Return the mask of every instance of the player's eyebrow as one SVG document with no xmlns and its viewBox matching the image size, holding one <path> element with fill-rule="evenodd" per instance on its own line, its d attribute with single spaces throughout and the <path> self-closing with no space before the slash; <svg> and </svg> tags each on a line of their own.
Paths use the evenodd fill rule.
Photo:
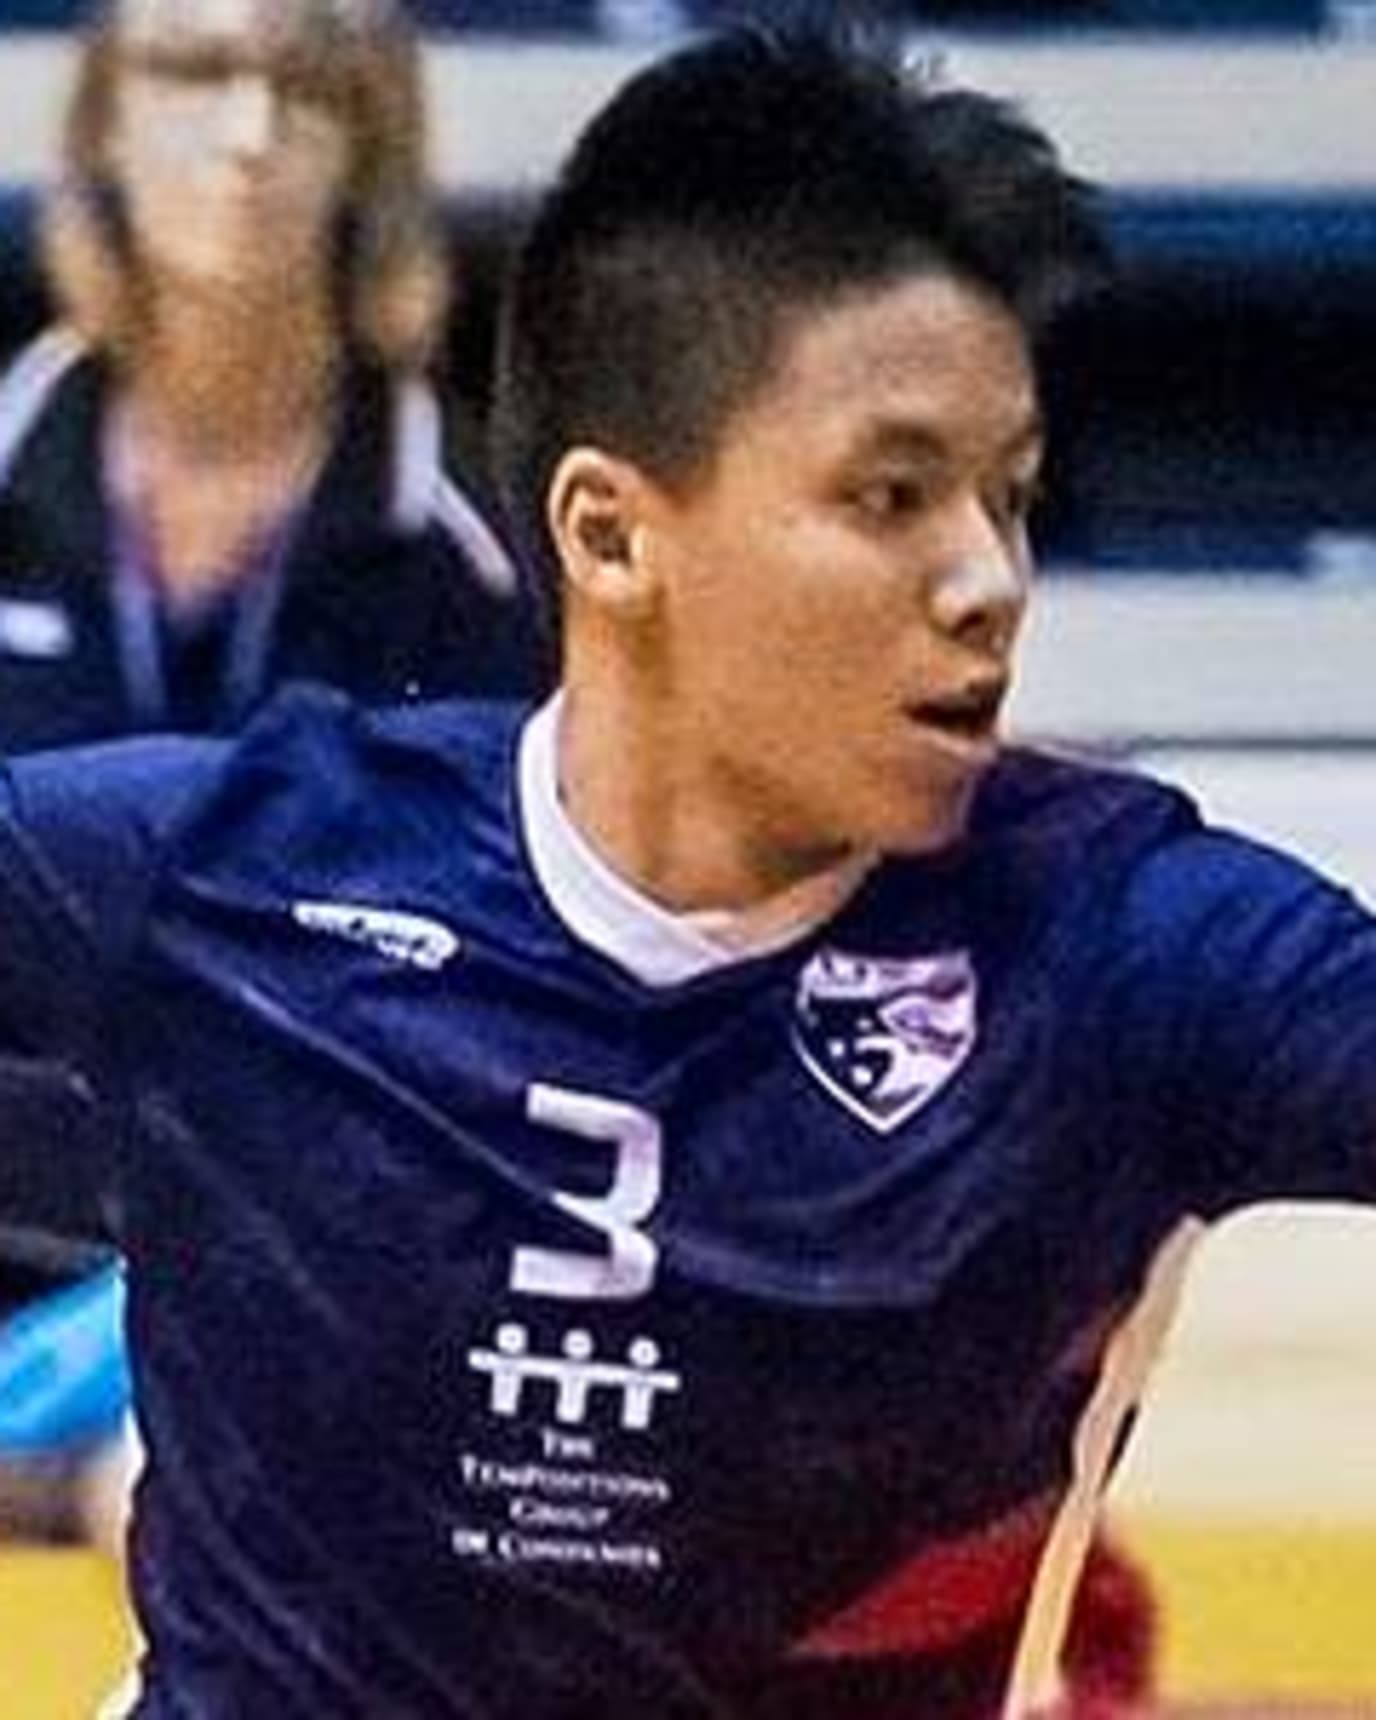
<svg viewBox="0 0 1376 1720">
<path fill-rule="evenodd" d="M 889 456 L 905 458 L 924 463 L 935 463 L 947 461 L 953 452 L 952 439 L 946 429 L 907 417 L 888 417 L 880 416 L 865 427 L 858 440 L 856 451 L 862 457 Z M 994 450 L 995 459 L 1011 461 L 1023 456 L 1040 456 L 1046 442 L 1046 425 L 1041 411 L 1033 410 L 1010 430 Z"/>
</svg>

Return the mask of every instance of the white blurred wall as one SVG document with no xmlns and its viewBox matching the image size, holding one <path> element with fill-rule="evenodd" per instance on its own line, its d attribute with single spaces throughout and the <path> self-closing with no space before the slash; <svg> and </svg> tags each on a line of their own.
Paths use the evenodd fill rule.
<svg viewBox="0 0 1376 1720">
<path fill-rule="evenodd" d="M 951 74 L 1024 101 L 1036 119 L 1052 127 L 1078 171 L 1118 185 L 1360 188 L 1376 184 L 1376 39 L 1357 31 L 1350 39 L 1291 43 L 1191 37 L 1128 43 L 1082 35 L 1074 43 L 964 38 L 938 33 L 915 40 L 914 52 L 943 62 Z M 434 99 L 436 168 L 446 184 L 503 187 L 546 176 L 585 117 L 644 56 L 646 50 L 560 43 L 512 45 L 476 38 L 432 43 L 426 59 Z M 69 80 L 70 45 L 59 36 L 11 34 L 0 39 L 0 182 L 43 177 L 55 158 L 58 118 Z"/>
</svg>

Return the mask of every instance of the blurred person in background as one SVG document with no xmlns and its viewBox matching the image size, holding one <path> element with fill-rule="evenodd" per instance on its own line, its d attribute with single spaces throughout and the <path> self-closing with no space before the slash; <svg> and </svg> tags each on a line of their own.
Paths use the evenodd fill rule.
<svg viewBox="0 0 1376 1720">
<path fill-rule="evenodd" d="M 98 15 L 83 42 L 66 124 L 61 177 L 42 224 L 49 278 L 61 320 L 18 356 L 0 383 L 0 745 L 7 753 L 142 730 L 233 730 L 283 678 L 318 677 L 373 701 L 458 691 L 497 696 L 530 690 L 536 678 L 512 561 L 468 492 L 444 469 L 441 408 L 426 373 L 437 355 L 448 307 L 447 267 L 429 205 L 416 37 L 390 0 L 121 0 Z M 0 1338 L 0 1533 L 118 1535 L 128 1459 L 116 1446 L 96 1462 L 126 1400 L 118 1274 L 113 1268 L 23 1312 Z M 87 1263 L 99 1224 L 96 1192 L 71 1186 L 71 1135 L 107 1126 L 68 1073 L 16 1056 L 0 1066 L 6 1114 L 26 1117 L 19 1210 L 32 1218 L 0 1237 L 0 1306 L 12 1307 L 54 1274 Z"/>
<path fill-rule="evenodd" d="M 423 375 L 437 349 L 447 302 L 446 271 L 426 199 L 416 45 L 388 0 L 122 0 L 88 36 L 67 121 L 63 181 L 46 214 L 46 252 L 63 322 L 21 355 L 0 388 L 0 738 L 10 750 L 150 728 L 236 728 L 272 683 L 293 675 L 325 678 L 367 697 L 524 690 L 529 678 L 510 560 L 472 502 L 442 469 L 440 408 Z"/>
</svg>

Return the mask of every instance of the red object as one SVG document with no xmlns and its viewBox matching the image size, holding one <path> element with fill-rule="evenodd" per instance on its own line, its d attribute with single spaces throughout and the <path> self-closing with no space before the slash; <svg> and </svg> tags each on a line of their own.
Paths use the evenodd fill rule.
<svg viewBox="0 0 1376 1720">
<path fill-rule="evenodd" d="M 1057 1502 L 1051 1495 L 1026 1505 L 974 1534 L 930 1547 L 814 1629 L 792 1651 L 796 1657 L 821 1659 L 942 1653 L 1002 1623 L 1015 1635 Z M 1053 1720 L 1148 1720 L 1155 1710 L 1158 1615 L 1149 1580 L 1141 1567 L 1101 1531 L 1093 1542 L 1075 1602 L 1063 1657 L 1065 1696 Z"/>
<path fill-rule="evenodd" d="M 1158 1611 L 1149 1580 L 1142 1568 L 1102 1532 L 1092 1547 L 1076 1600 L 1064 1656 L 1067 1691 L 1067 1720 L 1145 1720 L 1155 1708 L 1158 1639 Z"/>
</svg>

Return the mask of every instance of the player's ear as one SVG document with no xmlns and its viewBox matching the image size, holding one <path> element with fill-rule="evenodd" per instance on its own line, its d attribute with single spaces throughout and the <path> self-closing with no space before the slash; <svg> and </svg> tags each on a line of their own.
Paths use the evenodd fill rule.
<svg viewBox="0 0 1376 1720">
<path fill-rule="evenodd" d="M 635 465 L 594 447 L 579 446 L 566 451 L 555 471 L 546 500 L 548 525 L 570 588 L 602 607 L 616 609 L 630 616 L 648 611 L 655 596 L 654 574 L 645 551 L 647 540 L 643 519 L 648 491 L 647 480 Z"/>
</svg>

